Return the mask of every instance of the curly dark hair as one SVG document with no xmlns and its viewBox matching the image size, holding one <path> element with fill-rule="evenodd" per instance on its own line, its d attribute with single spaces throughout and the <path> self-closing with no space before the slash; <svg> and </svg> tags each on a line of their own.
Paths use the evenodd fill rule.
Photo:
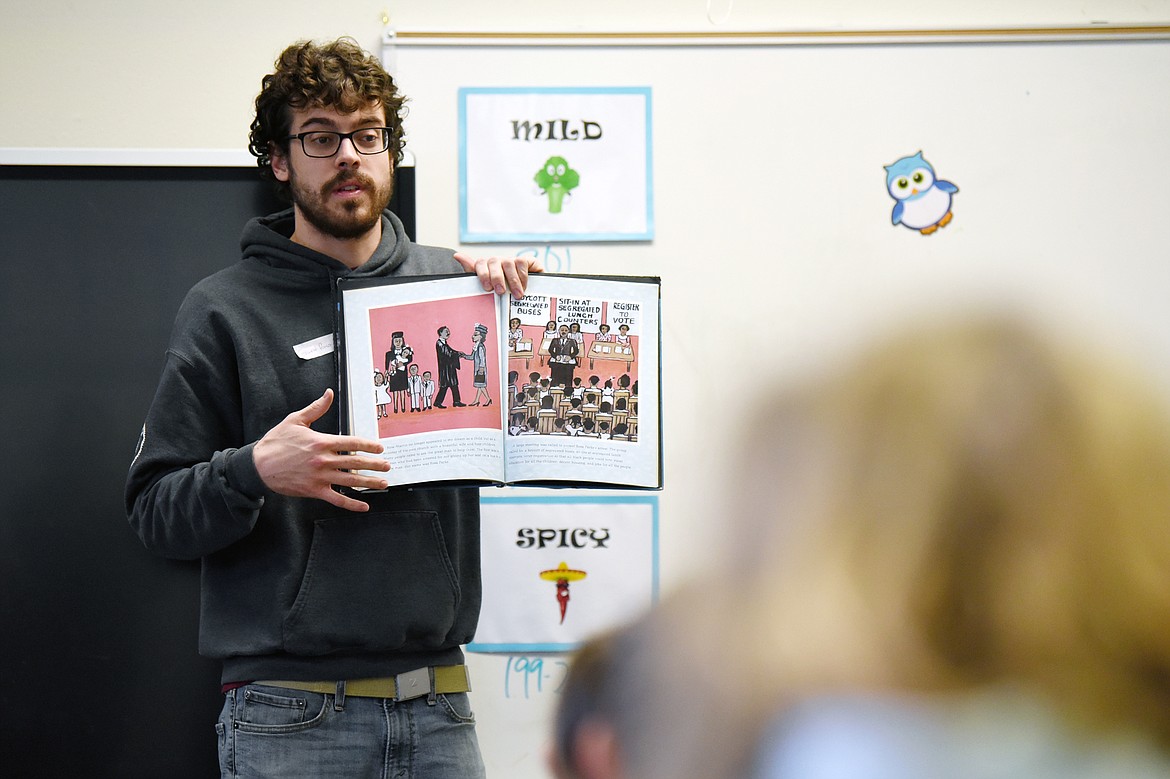
<svg viewBox="0 0 1170 779">
<path fill-rule="evenodd" d="M 284 50 L 274 62 L 275 71 L 262 79 L 262 88 L 255 100 L 255 116 L 250 129 L 249 151 L 254 155 L 263 176 L 274 183 L 278 192 L 285 200 L 289 200 L 289 184 L 275 180 L 271 167 L 271 152 L 276 146 L 287 153 L 291 121 L 291 110 L 309 107 L 329 107 L 346 113 L 358 110 L 372 103 L 379 103 L 384 109 L 386 126 L 391 129 L 390 150 L 396 163 L 402 161 L 404 141 L 402 125 L 404 98 L 377 58 L 365 51 L 352 38 L 344 37 L 334 41 L 321 44 L 308 40 L 295 43 Z"/>
</svg>

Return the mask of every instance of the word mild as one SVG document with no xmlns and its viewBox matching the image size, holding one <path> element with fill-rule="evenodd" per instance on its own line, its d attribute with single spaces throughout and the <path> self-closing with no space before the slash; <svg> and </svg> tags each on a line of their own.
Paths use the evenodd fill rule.
<svg viewBox="0 0 1170 779">
<path fill-rule="evenodd" d="M 564 140 L 568 141 L 587 140 L 599 140 L 602 136 L 602 128 L 600 123 L 587 120 L 552 119 L 541 122 L 524 121 L 515 120 L 511 121 L 513 133 L 512 140 L 521 140 L 525 141 L 538 140 Z"/>
<path fill-rule="evenodd" d="M 605 548 L 610 536 L 608 529 L 564 528 L 557 529 L 547 528 L 520 528 L 517 533 L 516 545 L 521 548 L 533 548 L 542 549 L 547 547 L 564 548 Z"/>
</svg>

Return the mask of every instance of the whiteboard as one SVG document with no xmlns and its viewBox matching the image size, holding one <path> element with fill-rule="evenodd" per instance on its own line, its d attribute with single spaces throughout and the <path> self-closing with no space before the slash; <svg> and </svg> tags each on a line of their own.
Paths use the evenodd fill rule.
<svg viewBox="0 0 1170 779">
<path fill-rule="evenodd" d="M 807 371 L 909 316 L 1005 302 L 1114 341 L 1163 373 L 1170 371 L 1170 218 L 1170 43 L 1163 40 L 1082 40 L 1053 42 L 999 41 L 787 46 L 775 45 L 558 46 L 426 44 L 394 45 L 385 58 L 411 102 L 407 144 L 418 160 L 419 241 L 447 245 L 458 243 L 457 96 L 460 87 L 648 86 L 652 89 L 656 236 L 651 243 L 492 246 L 491 253 L 525 252 L 547 258 L 560 272 L 648 274 L 662 277 L 665 489 L 661 497 L 660 560 L 664 592 L 702 564 L 719 537 L 719 503 L 732 481 L 725 466 L 756 400 L 774 382 Z M 491 776 L 539 777 L 554 693 L 546 687 L 515 696 L 516 659 L 472 657 L 473 670 L 488 681 L 476 689 L 481 739 Z M 892 223 L 884 166 L 920 151 L 957 188 L 950 224 L 928 236 Z M 542 670 L 555 674 L 559 658 L 548 658 Z"/>
</svg>

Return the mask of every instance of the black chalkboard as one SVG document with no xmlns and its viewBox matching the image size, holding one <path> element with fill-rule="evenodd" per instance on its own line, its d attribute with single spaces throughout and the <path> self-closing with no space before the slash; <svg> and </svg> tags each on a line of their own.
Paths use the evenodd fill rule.
<svg viewBox="0 0 1170 779">
<path fill-rule="evenodd" d="M 161 367 L 175 312 L 192 283 L 238 259 L 240 231 L 248 218 L 283 207 L 253 168 L 0 166 L 0 406 L 3 410 L 0 456 L 0 765 L 9 776 L 207 777 L 217 774 L 214 722 L 221 703 L 217 664 L 197 656 L 198 565 L 158 559 L 144 549 L 125 519 L 122 496 L 125 476 Z M 414 170 L 400 167 L 393 207 L 414 235 Z"/>
</svg>

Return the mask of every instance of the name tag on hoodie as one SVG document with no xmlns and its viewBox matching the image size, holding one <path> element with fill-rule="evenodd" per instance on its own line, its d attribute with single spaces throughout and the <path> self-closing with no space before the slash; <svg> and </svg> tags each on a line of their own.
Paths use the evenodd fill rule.
<svg viewBox="0 0 1170 779">
<path fill-rule="evenodd" d="M 330 354 L 335 351 L 335 346 L 333 334 L 329 333 L 295 345 L 293 348 L 296 355 L 303 360 L 309 360 Z"/>
</svg>

